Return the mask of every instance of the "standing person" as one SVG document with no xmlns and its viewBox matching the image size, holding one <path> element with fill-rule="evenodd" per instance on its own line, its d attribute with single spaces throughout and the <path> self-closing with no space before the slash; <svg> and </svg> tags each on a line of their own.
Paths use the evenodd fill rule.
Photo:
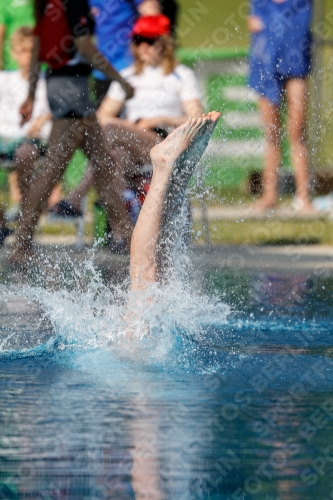
<svg viewBox="0 0 333 500">
<path fill-rule="evenodd" d="M 0 70 L 13 70 L 18 68 L 17 63 L 11 56 L 10 40 L 13 33 L 22 26 L 27 26 L 34 27 L 33 5 L 32 0 L 0 0 Z"/>
<path fill-rule="evenodd" d="M 313 213 L 314 209 L 310 201 L 309 187 L 308 157 L 305 139 L 307 89 L 306 79 L 310 70 L 311 40 L 310 28 L 312 0 L 265 0 L 251 0 L 251 14 L 248 19 L 248 27 L 252 37 L 250 61 L 250 74 L 249 83 L 251 87 L 259 93 L 259 107 L 265 131 L 266 145 L 263 179 L 263 196 L 253 207 L 256 212 L 266 212 L 275 208 L 278 202 L 277 185 L 278 174 L 281 158 L 281 120 L 280 116 L 281 106 L 281 99 L 286 96 L 288 115 L 288 137 L 290 142 L 292 163 L 295 169 L 296 189 L 296 198 L 293 206 L 301 213 L 306 214 Z"/>
<path fill-rule="evenodd" d="M 117 0 L 89 0 L 90 9 L 96 23 L 95 30 L 97 48 L 101 53 L 112 65 L 118 72 L 129 66 L 133 63 L 133 58 L 130 48 L 130 35 L 134 24 L 137 18 L 141 16 L 160 14 L 160 8 L 158 0 L 125 0 L 121 1 Z M 95 98 L 98 103 L 104 98 L 111 82 L 111 80 L 102 72 L 98 70 L 93 70 L 94 86 L 93 90 Z"/>
<path fill-rule="evenodd" d="M 118 180 L 112 174 L 114 164 L 107 150 L 102 132 L 95 116 L 94 108 L 88 97 L 88 77 L 93 67 L 104 71 L 108 77 L 119 82 L 124 89 L 127 97 L 132 97 L 134 91 L 94 47 L 91 41 L 93 24 L 89 16 L 89 7 L 85 0 L 69 0 L 65 3 L 48 0 L 35 0 L 35 6 L 37 23 L 35 31 L 33 55 L 31 64 L 29 96 L 21 106 L 22 124 L 30 119 L 33 109 L 36 86 L 38 79 L 40 62 L 46 62 L 49 66 L 47 85 L 48 100 L 54 120 L 44 164 L 36 179 L 31 183 L 23 204 L 14 251 L 10 258 L 14 262 L 23 263 L 31 259 L 33 232 L 38 219 L 53 188 L 59 181 L 73 153 L 77 148 L 81 148 L 92 163 L 95 174 L 95 183 L 101 199 L 105 205 L 109 216 L 114 222 L 115 238 L 122 241 L 129 246 L 132 229 L 129 217 L 123 205 L 122 194 L 117 185 Z"/>
</svg>

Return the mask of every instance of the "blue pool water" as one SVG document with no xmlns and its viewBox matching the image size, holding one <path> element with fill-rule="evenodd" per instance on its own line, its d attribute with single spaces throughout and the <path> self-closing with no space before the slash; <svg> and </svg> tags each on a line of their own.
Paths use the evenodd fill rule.
<svg viewBox="0 0 333 500">
<path fill-rule="evenodd" d="M 281 273 L 240 273 L 212 268 L 191 279 L 189 283 L 177 282 L 156 291 L 156 298 L 144 312 L 144 322 L 138 315 L 131 319 L 138 333 L 133 343 L 126 342 L 121 318 L 125 311 L 126 289 L 110 286 L 106 268 L 97 270 L 89 262 L 80 266 L 52 264 L 45 275 L 38 273 L 27 280 L 23 276 L 3 274 L 0 290 L 0 498 L 39 499 L 231 499 L 333 499 L 333 420 L 332 277 L 319 277 L 300 271 L 293 276 Z"/>
</svg>

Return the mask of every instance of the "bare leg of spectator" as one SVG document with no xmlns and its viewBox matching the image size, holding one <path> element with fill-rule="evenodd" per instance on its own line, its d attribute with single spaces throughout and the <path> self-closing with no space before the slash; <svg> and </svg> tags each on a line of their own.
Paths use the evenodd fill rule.
<svg viewBox="0 0 333 500">
<path fill-rule="evenodd" d="M 309 188 L 308 156 L 305 141 L 306 103 L 306 83 L 304 79 L 292 79 L 287 82 L 286 87 L 288 110 L 288 131 L 291 148 L 292 163 L 295 170 L 297 203 L 299 203 L 299 209 L 303 214 L 312 213 L 315 211 L 310 201 Z"/>
<path fill-rule="evenodd" d="M 107 207 L 109 216 L 115 220 L 116 233 L 129 241 L 131 234 L 131 224 L 127 213 L 123 205 L 121 197 L 117 191 L 118 185 L 113 180 L 113 165 L 107 153 L 107 148 L 103 146 L 103 134 L 97 123 L 95 118 L 81 120 L 74 120 L 62 119 L 55 122 L 51 133 L 48 150 L 43 162 L 43 167 L 27 192 L 17 233 L 17 240 L 14 252 L 11 256 L 12 261 L 23 262 L 29 259 L 34 229 L 43 208 L 53 188 L 59 181 L 73 153 L 78 147 L 82 147 L 94 166 L 97 187 Z"/>
<path fill-rule="evenodd" d="M 123 202 L 123 192 L 126 185 L 123 171 L 119 170 L 115 160 L 106 141 L 102 130 L 99 126 L 95 116 L 84 120 L 86 127 L 85 141 L 82 147 L 83 151 L 92 163 L 94 170 L 94 181 L 101 200 L 105 205 L 109 219 L 112 225 L 113 234 L 115 241 L 123 241 L 129 247 L 133 228 L 130 219 Z"/>
<path fill-rule="evenodd" d="M 94 184 L 94 174 L 93 167 L 89 161 L 84 175 L 77 187 L 71 192 L 69 196 L 66 197 L 66 201 L 72 206 L 74 210 L 79 211 L 81 210 L 81 205 L 84 198 L 86 196 L 90 189 Z"/>
<path fill-rule="evenodd" d="M 31 184 L 31 174 L 24 175 L 20 183 L 22 187 L 23 200 L 22 212 L 17 233 L 17 239 L 13 254 L 11 256 L 11 260 L 19 262 L 24 262 L 29 259 L 31 252 L 31 245 L 33 237 L 33 233 L 39 217 L 54 187 L 60 180 L 69 161 L 77 147 L 79 147 L 83 140 L 85 129 L 84 123 L 80 120 L 61 119 L 54 122 L 50 137 L 48 150 L 43 160 L 43 167 Z"/>
<path fill-rule="evenodd" d="M 281 128 L 279 108 L 265 98 L 261 97 L 259 103 L 261 118 L 264 126 L 265 136 L 265 153 L 263 177 L 263 194 L 260 200 L 253 205 L 253 210 L 258 213 L 264 212 L 264 213 L 271 209 L 274 209 L 277 203 L 277 192 L 278 170 L 280 165 L 281 159 L 280 145 L 281 141 Z"/>
<path fill-rule="evenodd" d="M 151 131 L 143 131 L 134 126 L 122 124 L 117 125 L 113 124 L 105 127 L 104 131 L 107 139 L 110 155 L 111 153 L 114 161 L 114 169 L 115 177 L 121 174 L 132 174 L 137 172 L 137 166 L 150 162 L 149 154 L 152 147 L 162 140 L 157 134 Z M 82 200 L 94 183 L 93 167 L 89 164 L 85 174 L 78 186 L 70 193 L 66 200 L 75 211 L 80 211 Z"/>
<path fill-rule="evenodd" d="M 31 144 L 27 143 L 21 145 L 16 149 L 15 156 L 16 171 L 18 176 L 18 185 L 21 192 L 22 201 L 24 201 L 30 186 L 35 166 L 35 162 L 39 156 L 38 150 Z"/>
<path fill-rule="evenodd" d="M 24 200 L 31 184 L 34 173 L 36 170 L 36 160 L 40 159 L 41 163 L 43 160 L 39 155 L 39 150 L 31 144 L 27 143 L 21 145 L 16 149 L 15 156 L 16 171 L 18 186 L 22 200 Z M 48 203 L 51 206 L 59 201 L 61 197 L 61 189 L 60 185 L 56 185 L 50 196 Z"/>
</svg>

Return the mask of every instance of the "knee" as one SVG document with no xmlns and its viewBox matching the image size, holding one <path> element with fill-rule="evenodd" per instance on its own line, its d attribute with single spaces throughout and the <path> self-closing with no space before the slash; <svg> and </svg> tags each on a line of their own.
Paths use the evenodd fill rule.
<svg viewBox="0 0 333 500">
<path fill-rule="evenodd" d="M 19 163 L 30 163 L 34 161 L 38 158 L 39 154 L 39 153 L 35 146 L 31 144 L 22 144 L 16 149 L 15 154 L 15 161 Z"/>
</svg>

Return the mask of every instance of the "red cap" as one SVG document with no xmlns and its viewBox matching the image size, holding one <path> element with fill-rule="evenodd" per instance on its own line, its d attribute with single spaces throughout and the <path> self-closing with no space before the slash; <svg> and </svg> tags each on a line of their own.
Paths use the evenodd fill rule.
<svg viewBox="0 0 333 500">
<path fill-rule="evenodd" d="M 144 16 L 138 19 L 134 24 L 132 32 L 132 36 L 140 36 L 148 38 L 155 38 L 164 35 L 170 34 L 170 19 L 163 15 L 155 15 L 153 16 Z"/>
</svg>

